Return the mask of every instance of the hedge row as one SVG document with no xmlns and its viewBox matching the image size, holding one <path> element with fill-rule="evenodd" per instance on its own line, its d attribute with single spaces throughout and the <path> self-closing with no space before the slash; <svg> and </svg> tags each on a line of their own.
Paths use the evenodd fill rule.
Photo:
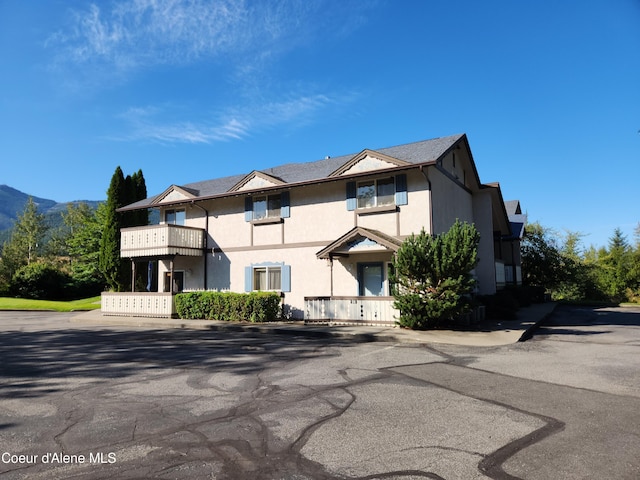
<svg viewBox="0 0 640 480">
<path fill-rule="evenodd" d="M 275 292 L 264 292 L 238 293 L 228 292 L 199 291 L 177 294 L 175 298 L 176 308 L 178 316 L 183 319 L 203 319 L 221 321 L 238 321 L 265 322 L 277 320 L 280 316 L 280 295 Z"/>
</svg>

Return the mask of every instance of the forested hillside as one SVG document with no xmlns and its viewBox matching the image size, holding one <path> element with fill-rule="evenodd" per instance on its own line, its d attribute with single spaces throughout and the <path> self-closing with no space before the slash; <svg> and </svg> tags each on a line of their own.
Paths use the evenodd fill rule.
<svg viewBox="0 0 640 480">
<path fill-rule="evenodd" d="M 58 203 L 57 201 L 38 197 L 20 191 L 7 185 L 0 185 L 0 245 L 6 239 L 18 216 L 24 209 L 29 197 L 33 198 L 34 203 L 37 205 L 39 212 L 45 215 L 47 225 L 53 228 L 59 227 L 63 223 L 60 213 L 66 211 L 68 203 Z M 68 202 L 73 204 L 84 203 L 88 204 L 92 208 L 96 208 L 100 201 L 83 201 Z"/>
</svg>

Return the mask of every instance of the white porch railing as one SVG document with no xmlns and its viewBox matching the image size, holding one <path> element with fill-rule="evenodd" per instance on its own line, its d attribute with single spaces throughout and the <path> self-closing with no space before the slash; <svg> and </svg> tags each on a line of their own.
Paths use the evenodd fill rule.
<svg viewBox="0 0 640 480">
<path fill-rule="evenodd" d="M 399 311 L 393 307 L 393 297 L 333 297 L 305 297 L 305 321 L 312 322 L 349 323 L 382 324 L 393 325 L 399 316 Z"/>
<path fill-rule="evenodd" d="M 103 315 L 120 316 L 129 316 L 171 318 L 176 316 L 174 297 L 171 293 L 127 292 L 103 292 L 101 298 L 101 311 Z"/>
<path fill-rule="evenodd" d="M 121 228 L 121 257 L 133 258 L 172 255 L 203 256 L 204 229 L 170 224 L 162 224 L 141 227 Z"/>
</svg>

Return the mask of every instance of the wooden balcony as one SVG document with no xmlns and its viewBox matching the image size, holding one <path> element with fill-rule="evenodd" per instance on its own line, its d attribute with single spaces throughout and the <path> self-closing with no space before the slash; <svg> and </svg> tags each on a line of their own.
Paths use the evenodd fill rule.
<svg viewBox="0 0 640 480">
<path fill-rule="evenodd" d="M 192 256 L 202 256 L 204 252 L 204 229 L 169 224 L 162 224 L 140 227 L 125 228 L 121 229 L 121 249 L 120 256 L 127 258 L 156 257 L 177 255 Z"/>
<path fill-rule="evenodd" d="M 374 325 L 394 325 L 399 315 L 398 310 L 393 307 L 393 297 L 333 297 L 305 297 L 305 322 L 310 323 L 332 323 L 336 324 L 343 323 Z"/>
<path fill-rule="evenodd" d="M 171 318 L 176 317 L 174 297 L 171 293 L 128 292 L 103 292 L 101 298 L 101 311 L 103 315 L 116 316 L 151 317 L 158 318 Z"/>
</svg>

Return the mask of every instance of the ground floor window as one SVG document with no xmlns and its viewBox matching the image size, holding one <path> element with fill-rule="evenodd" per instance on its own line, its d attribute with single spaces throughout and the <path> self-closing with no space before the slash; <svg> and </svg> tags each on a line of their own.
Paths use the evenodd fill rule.
<svg viewBox="0 0 640 480">
<path fill-rule="evenodd" d="M 384 295 L 384 271 L 382 262 L 373 262 L 369 263 L 358 263 L 358 274 L 359 296 L 380 296 Z"/>
<path fill-rule="evenodd" d="M 253 290 L 259 291 L 262 290 L 281 290 L 281 267 L 255 267 L 253 270 Z"/>
<path fill-rule="evenodd" d="M 254 264 L 245 268 L 245 292 L 256 291 L 280 291 L 287 292 L 291 290 L 291 267 L 282 263 L 270 263 Z"/>
</svg>

